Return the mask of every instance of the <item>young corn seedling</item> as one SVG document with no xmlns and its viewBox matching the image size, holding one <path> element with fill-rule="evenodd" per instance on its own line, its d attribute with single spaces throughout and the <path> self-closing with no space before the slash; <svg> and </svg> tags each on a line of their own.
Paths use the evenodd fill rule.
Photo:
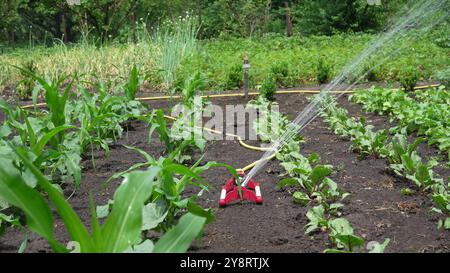
<svg viewBox="0 0 450 273">
<path fill-rule="evenodd" d="M 66 132 L 72 129 L 76 129 L 76 126 L 66 125 L 62 125 L 54 128 L 52 122 L 45 118 L 34 118 L 28 117 L 26 112 L 19 107 L 14 110 L 2 99 L 0 99 L 0 107 L 8 115 L 2 127 L 4 133 L 1 137 L 5 139 L 10 135 L 13 129 L 17 132 L 18 136 L 13 137 L 12 142 L 26 150 L 27 150 L 34 164 L 43 171 L 52 170 L 51 173 L 57 172 L 61 176 L 73 178 L 76 186 L 79 186 L 81 178 L 81 171 L 76 159 L 80 157 L 78 153 L 73 154 L 72 150 L 68 149 L 68 145 L 65 145 L 70 138 L 70 134 L 64 134 L 64 138 L 62 143 L 54 139 L 62 132 Z M 16 159 L 16 164 L 22 171 L 26 171 L 20 161 Z M 54 145 L 47 149 L 47 144 L 53 141 Z M 24 123 L 19 122 L 23 119 Z"/>
<path fill-rule="evenodd" d="M 180 215 L 185 211 L 205 217 L 207 219 L 207 223 L 214 220 L 214 216 L 211 209 L 202 209 L 196 202 L 203 192 L 208 189 L 208 185 L 200 176 L 201 173 L 213 167 L 226 167 L 234 177 L 238 177 L 235 169 L 228 165 L 211 161 L 200 167 L 201 157 L 195 164 L 189 168 L 179 164 L 174 163 L 177 155 L 179 151 L 174 151 L 166 157 L 161 157 L 157 160 L 143 150 L 134 147 L 124 146 L 138 153 L 146 159 L 146 162 L 138 163 L 126 170 L 115 174 L 105 182 L 108 183 L 112 180 L 126 175 L 138 169 L 152 167 L 157 167 L 166 171 L 160 173 L 156 178 L 155 184 L 149 199 L 151 203 L 147 204 L 145 209 L 147 213 L 159 216 L 152 223 L 148 223 L 144 228 L 146 229 L 157 228 L 165 231 L 174 226 L 177 222 Z M 190 185 L 200 188 L 199 194 L 188 197 L 184 197 L 182 192 Z"/>
</svg>

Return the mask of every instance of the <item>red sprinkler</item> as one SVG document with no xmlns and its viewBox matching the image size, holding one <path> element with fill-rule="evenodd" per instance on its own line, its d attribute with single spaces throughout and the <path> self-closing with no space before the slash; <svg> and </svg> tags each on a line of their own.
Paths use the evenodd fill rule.
<svg viewBox="0 0 450 273">
<path fill-rule="evenodd" d="M 224 207 L 228 204 L 236 200 L 240 199 L 239 192 L 239 187 L 236 182 L 234 177 L 231 177 L 222 188 L 219 203 L 219 207 Z M 254 202 L 258 204 L 262 204 L 263 200 L 261 195 L 260 184 L 250 179 L 245 187 L 241 185 L 242 199 L 247 200 Z M 237 170 L 240 178 L 244 177 L 244 170 Z"/>
</svg>

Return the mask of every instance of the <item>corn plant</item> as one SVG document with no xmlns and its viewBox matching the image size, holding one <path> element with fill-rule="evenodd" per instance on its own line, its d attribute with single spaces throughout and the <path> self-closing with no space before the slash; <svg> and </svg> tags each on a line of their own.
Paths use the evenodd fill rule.
<svg viewBox="0 0 450 273">
<path fill-rule="evenodd" d="M 30 73 L 36 73 L 37 68 L 35 62 L 32 60 L 27 60 L 23 65 L 22 69 L 19 73 L 20 77 L 20 79 L 17 84 L 16 90 L 18 91 L 19 95 L 22 99 L 29 99 L 31 96 L 35 87 L 35 83 L 34 78 L 30 77 Z"/>
<path fill-rule="evenodd" d="M 81 170 L 77 162 L 78 154 L 73 154 L 73 150 L 67 148 L 66 142 L 67 138 L 70 134 L 64 134 L 65 138 L 60 142 L 54 139 L 62 132 L 78 128 L 70 125 L 63 125 L 53 128 L 51 121 L 45 118 L 41 119 L 28 117 L 26 112 L 19 107 L 14 110 L 2 99 L 0 99 L 0 108 L 7 114 L 7 118 L 1 128 L 4 133 L 1 137 L 6 140 L 14 129 L 19 136 L 15 136 L 11 139 L 16 145 L 26 149 L 32 158 L 32 162 L 41 170 L 45 171 L 48 169 L 52 169 L 51 173 L 57 173 L 65 177 L 72 177 L 76 186 L 79 186 L 81 178 Z M 15 164 L 21 170 L 26 171 L 20 161 L 16 159 Z M 47 149 L 47 144 L 53 142 L 54 145 Z M 21 120 L 25 121 L 22 124 Z"/>
<path fill-rule="evenodd" d="M 96 215 L 93 202 L 91 197 L 91 212 L 92 234 L 88 233 L 87 229 L 70 205 L 35 166 L 28 159 L 26 155 L 15 148 L 15 151 L 24 163 L 36 177 L 39 185 L 48 196 L 62 220 L 72 241 L 66 248 L 55 239 L 53 217 L 50 208 L 41 193 L 27 185 L 23 178 L 8 165 L 0 164 L 0 197 L 23 211 L 26 217 L 28 228 L 47 240 L 55 252 L 69 252 L 68 246 L 76 246 L 75 251 L 86 252 L 120 252 L 129 251 L 162 252 L 181 252 L 186 251 L 192 241 L 202 229 L 206 219 L 197 215 L 187 214 L 182 217 L 177 226 L 169 230 L 155 245 L 150 241 L 142 241 L 141 232 L 144 203 L 149 197 L 154 186 L 155 179 L 162 170 L 157 167 L 152 167 L 145 171 L 136 171 L 128 174 L 121 185 L 116 191 L 114 197 L 114 203 L 111 213 L 101 226 Z"/>
<path fill-rule="evenodd" d="M 69 80 L 67 76 L 63 75 L 50 81 L 48 81 L 38 75 L 26 70 L 19 68 L 22 72 L 27 74 L 37 82 L 39 83 L 41 87 L 45 92 L 45 100 L 50 113 L 50 118 L 55 128 L 66 124 L 66 115 L 65 117 L 66 109 L 66 104 L 73 84 L 77 77 L 76 75 Z M 54 148 L 60 143 L 61 143 L 64 137 L 64 132 L 62 131 L 55 136 L 50 143 Z M 63 89 L 63 92 L 60 96 L 59 91 L 61 89 Z M 64 88 L 61 87 L 65 84 Z"/>
<path fill-rule="evenodd" d="M 138 92 L 140 83 L 139 74 L 139 72 L 135 64 L 130 72 L 129 78 L 127 83 L 125 84 L 124 89 L 125 96 L 128 101 L 132 101 L 135 100 L 136 94 Z"/>
<path fill-rule="evenodd" d="M 158 174 L 151 194 L 148 199 L 150 202 L 146 207 L 147 214 L 156 215 L 158 220 L 147 224 L 146 229 L 158 227 L 158 229 L 167 230 L 175 225 L 179 216 L 186 210 L 194 214 L 200 215 L 206 218 L 208 223 L 215 219 L 211 209 L 202 209 L 196 202 L 203 192 L 208 189 L 208 184 L 199 175 L 203 172 L 213 167 L 226 167 L 234 177 L 238 177 L 235 169 L 228 165 L 211 161 L 200 167 L 201 158 L 192 166 L 188 168 L 182 165 L 174 163 L 176 157 L 179 152 L 175 151 L 166 157 L 161 157 L 157 160 L 143 150 L 134 147 L 124 146 L 134 151 L 143 156 L 146 160 L 145 162 L 137 163 L 126 170 L 115 174 L 108 179 L 106 183 L 123 176 L 138 169 L 152 167 L 157 167 L 165 171 Z M 199 194 L 188 197 L 183 196 L 184 191 L 189 184 L 200 189 Z M 108 204 L 105 209 L 109 208 Z"/>
</svg>

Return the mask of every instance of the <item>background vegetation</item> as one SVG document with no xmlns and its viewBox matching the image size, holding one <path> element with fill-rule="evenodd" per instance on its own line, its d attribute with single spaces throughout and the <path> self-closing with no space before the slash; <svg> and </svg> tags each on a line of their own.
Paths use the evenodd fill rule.
<svg viewBox="0 0 450 273">
<path fill-rule="evenodd" d="M 20 94 L 31 94 L 32 81 L 13 66 L 19 66 L 50 78 L 56 77 L 62 73 L 71 74 L 77 72 L 82 80 L 99 80 L 123 83 L 125 74 L 136 64 L 144 81 L 151 90 L 180 90 L 183 82 L 196 72 L 202 73 L 207 83 L 203 88 L 213 90 L 226 90 L 242 88 L 242 59 L 247 55 L 250 59 L 250 87 L 254 88 L 262 84 L 267 77 L 273 77 L 278 87 L 291 87 L 305 84 L 326 83 L 350 60 L 385 28 L 401 8 L 407 8 L 406 0 L 380 1 L 354 0 L 337 1 L 315 0 L 292 1 L 269 0 L 195 0 L 189 1 L 135 0 L 131 1 L 113 0 L 88 1 L 80 0 L 77 6 L 74 1 L 59 0 L 55 1 L 13 0 L 0 2 L 0 92 L 7 90 L 18 90 Z M 394 58 L 390 58 L 367 75 L 366 81 L 400 81 L 408 76 L 408 71 L 415 71 L 417 80 L 434 79 L 445 80 L 448 76 L 449 48 L 450 40 L 448 36 L 449 25 L 447 21 L 440 27 L 407 46 Z M 368 62 L 367 67 L 374 66 Z"/>
</svg>

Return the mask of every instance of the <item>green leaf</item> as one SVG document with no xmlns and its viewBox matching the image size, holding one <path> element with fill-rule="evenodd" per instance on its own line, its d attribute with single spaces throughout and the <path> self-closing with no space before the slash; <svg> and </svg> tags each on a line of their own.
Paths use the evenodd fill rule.
<svg viewBox="0 0 450 273">
<path fill-rule="evenodd" d="M 154 248 L 154 245 L 152 241 L 150 240 L 145 240 L 145 241 L 137 245 L 136 245 L 125 251 L 125 253 L 152 253 Z"/>
<path fill-rule="evenodd" d="M 336 239 L 338 243 L 340 243 L 344 244 L 349 251 L 353 251 L 355 247 L 359 247 L 363 245 L 364 245 L 364 239 L 363 239 L 358 236 L 351 234 L 338 234 L 340 235 L 336 235 L 335 238 Z"/>
<path fill-rule="evenodd" d="M 369 251 L 369 253 L 384 253 L 385 249 L 389 243 L 390 241 L 390 239 L 388 238 L 381 244 L 377 242 L 373 242 L 375 243 L 367 246 Z"/>
<path fill-rule="evenodd" d="M 346 250 L 336 249 L 326 249 L 325 248 L 324 253 L 348 253 L 350 252 Z"/>
<path fill-rule="evenodd" d="M 46 145 L 54 136 L 61 132 L 65 130 L 77 128 L 78 127 L 67 125 L 63 125 L 53 129 L 42 137 L 36 144 L 33 148 L 32 151 L 38 156 L 40 156 Z"/>
<path fill-rule="evenodd" d="M 280 189 L 286 186 L 296 186 L 300 184 L 298 180 L 299 179 L 293 178 L 286 178 L 281 180 L 277 183 L 276 187 Z"/>
<path fill-rule="evenodd" d="M 405 154 L 403 155 L 401 155 L 402 163 L 405 168 L 408 172 L 408 173 L 412 173 L 414 170 L 414 163 L 413 159 L 409 156 Z"/>
<path fill-rule="evenodd" d="M 0 166 L 0 197 L 9 203 L 21 209 L 25 214 L 27 220 L 27 224 L 30 229 L 45 238 L 52 246 L 55 251 L 59 251 L 60 250 L 54 238 L 53 221 L 53 217 L 51 211 L 43 197 L 39 193 L 38 191 L 26 185 L 25 181 L 16 173 L 12 173 L 4 168 L 8 165 L 1 163 Z"/>
<path fill-rule="evenodd" d="M 73 157 L 78 157 L 78 155 L 74 156 L 64 154 L 65 159 L 67 168 L 72 172 L 76 188 L 79 188 L 81 183 L 81 168 L 79 164 L 79 160 L 78 162 L 74 162 Z"/>
<path fill-rule="evenodd" d="M 78 216 L 73 210 L 69 204 L 62 195 L 44 176 L 29 160 L 22 152 L 8 142 L 10 146 L 21 159 L 23 163 L 26 167 L 30 169 L 37 179 L 38 183 L 42 188 L 48 195 L 62 219 L 69 234 L 73 241 L 77 241 L 81 246 L 83 251 L 88 252 L 93 250 L 93 246 L 89 235 L 85 227 Z"/>
<path fill-rule="evenodd" d="M 143 210 L 145 201 L 150 197 L 152 190 L 154 180 L 160 169 L 159 167 L 152 167 L 145 171 L 138 171 L 128 174 L 121 186 L 115 192 L 113 208 L 103 227 L 102 232 L 104 240 L 102 251 L 107 252 L 122 252 L 130 246 L 139 242 L 141 233 Z"/>
<path fill-rule="evenodd" d="M 314 167 L 311 173 L 311 181 L 314 183 L 312 184 L 316 184 L 321 181 L 327 176 L 331 174 L 331 168 L 324 166 L 321 165 Z"/>
<path fill-rule="evenodd" d="M 34 147 L 36 143 L 36 137 L 35 133 L 33 129 L 25 112 L 26 111 L 21 110 L 21 112 L 24 118 L 26 125 L 29 138 L 31 148 L 32 147 Z"/>
<path fill-rule="evenodd" d="M 303 206 L 306 206 L 310 201 L 310 199 L 307 194 L 306 194 L 302 192 L 296 191 L 295 193 L 294 191 L 293 198 L 294 202 Z"/>
<path fill-rule="evenodd" d="M 214 211 L 213 213 L 212 209 L 204 209 L 197 204 L 191 200 L 189 200 L 187 204 L 187 208 L 189 212 L 195 215 L 200 216 L 206 218 L 206 224 L 215 221 Z"/>
<path fill-rule="evenodd" d="M 161 253 L 183 253 L 188 249 L 194 238 L 198 236 L 202 229 L 207 219 L 190 213 L 188 213 L 181 217 L 178 224 L 173 228 L 166 233 L 155 245 L 154 252 Z"/>
<path fill-rule="evenodd" d="M 164 213 L 165 208 L 161 204 L 155 203 L 150 203 L 146 205 L 145 206 L 143 210 L 143 224 L 141 229 L 144 230 L 150 230 L 156 227 L 162 222 L 163 222 L 166 217 L 168 213 L 167 209 Z"/>
<path fill-rule="evenodd" d="M 130 73 L 130 75 L 128 81 L 125 86 L 125 95 L 127 99 L 127 100 L 131 101 L 135 99 L 135 96 L 139 88 L 139 72 L 136 66 L 137 65 L 134 65 Z"/>
</svg>

